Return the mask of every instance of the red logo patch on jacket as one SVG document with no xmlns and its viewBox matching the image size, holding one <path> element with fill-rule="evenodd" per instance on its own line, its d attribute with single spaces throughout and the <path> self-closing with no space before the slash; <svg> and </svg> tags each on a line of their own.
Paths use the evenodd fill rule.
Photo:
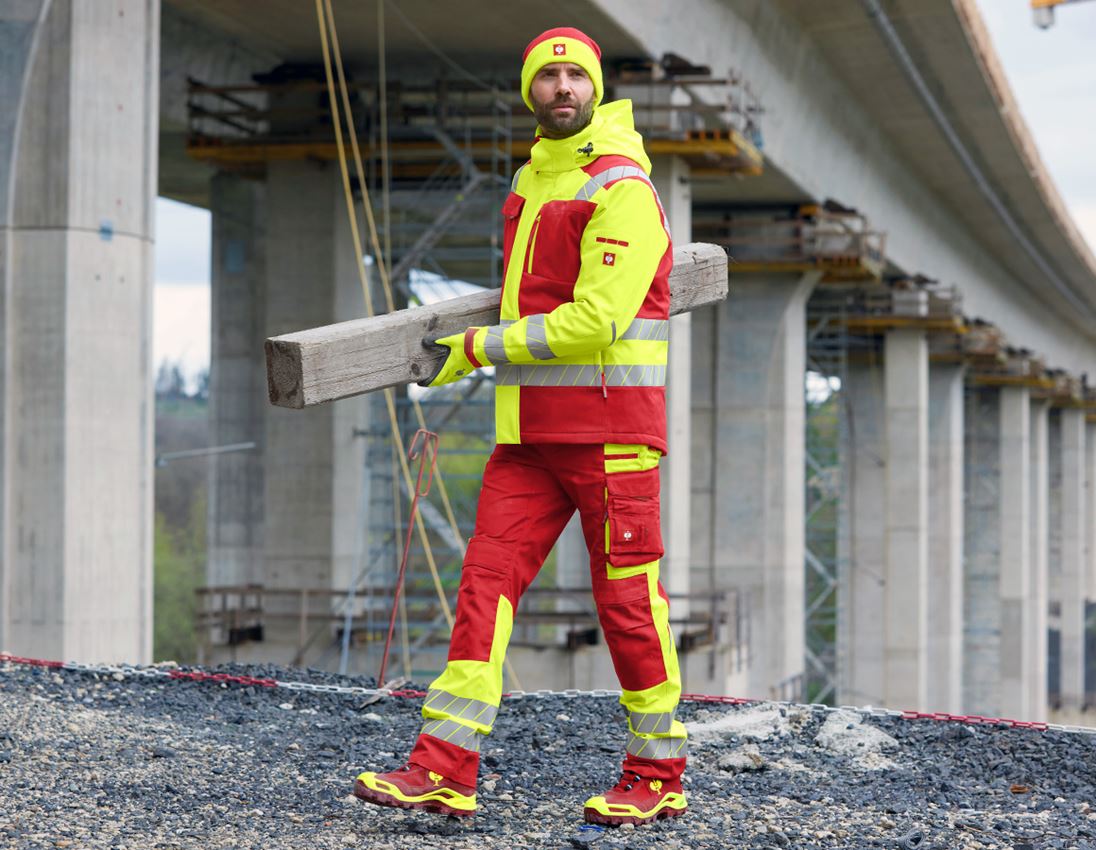
<svg viewBox="0 0 1096 850">
<path fill-rule="evenodd" d="M 553 52 L 555 56 L 562 56 L 566 55 L 566 45 L 563 43 L 553 44 Z"/>
<path fill-rule="evenodd" d="M 603 265 L 610 266 L 615 266 L 616 254 L 612 252 L 603 252 Z"/>
</svg>

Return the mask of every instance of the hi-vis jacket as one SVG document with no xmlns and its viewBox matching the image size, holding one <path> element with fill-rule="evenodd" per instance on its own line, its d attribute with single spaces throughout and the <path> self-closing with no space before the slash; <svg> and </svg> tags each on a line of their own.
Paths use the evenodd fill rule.
<svg viewBox="0 0 1096 850">
<path fill-rule="evenodd" d="M 539 139 L 533 147 L 531 160 L 514 174 L 511 192 L 504 205 L 504 281 L 499 325 L 468 330 L 464 342 L 465 353 L 474 366 L 496 365 L 496 430 L 498 443 L 601 443 L 644 444 L 666 452 L 665 391 L 672 250 L 663 210 L 649 177 L 650 164 L 634 126 L 630 101 L 622 100 L 597 107 L 590 125 L 577 135 L 562 140 Z"/>
</svg>

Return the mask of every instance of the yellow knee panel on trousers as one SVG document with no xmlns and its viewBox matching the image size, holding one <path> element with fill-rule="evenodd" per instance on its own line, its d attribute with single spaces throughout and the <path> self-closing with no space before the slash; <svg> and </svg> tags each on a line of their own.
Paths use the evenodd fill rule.
<svg viewBox="0 0 1096 850">
<path fill-rule="evenodd" d="M 450 703 L 443 697 L 435 699 L 428 698 L 422 709 L 424 719 L 446 720 L 451 719 L 469 726 L 484 734 L 490 733 L 493 723 L 493 713 L 489 722 L 484 722 L 474 714 L 458 713 L 453 711 L 465 709 L 460 700 L 471 700 L 497 707 L 501 700 L 503 662 L 512 631 L 514 613 L 510 600 L 500 595 L 496 614 L 489 661 L 463 660 L 450 660 L 443 671 L 430 685 L 430 692 L 439 691 L 454 698 L 456 702 Z"/>
</svg>

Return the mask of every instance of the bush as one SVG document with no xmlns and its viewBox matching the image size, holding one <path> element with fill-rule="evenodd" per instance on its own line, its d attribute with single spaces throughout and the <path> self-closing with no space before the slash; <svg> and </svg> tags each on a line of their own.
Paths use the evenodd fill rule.
<svg viewBox="0 0 1096 850">
<path fill-rule="evenodd" d="M 205 506 L 202 498 L 193 504 L 189 522 L 183 529 L 173 530 L 162 513 L 156 515 L 154 546 L 154 660 L 172 660 L 182 663 L 195 663 L 197 647 L 195 620 L 197 609 L 196 589 L 204 582 L 205 562 Z"/>
</svg>

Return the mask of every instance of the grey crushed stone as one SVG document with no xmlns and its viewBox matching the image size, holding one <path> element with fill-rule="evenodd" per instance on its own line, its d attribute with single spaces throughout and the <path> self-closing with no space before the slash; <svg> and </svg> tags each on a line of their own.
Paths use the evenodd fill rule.
<svg viewBox="0 0 1096 850">
<path fill-rule="evenodd" d="M 370 806 L 350 796 L 353 778 L 362 769 L 390 770 L 402 764 L 419 726 L 420 700 L 391 698 L 363 706 L 360 698 L 188 681 L 145 681 L 0 665 L 0 848 L 255 848 L 595 848 L 605 850 L 660 848 L 907 848 L 949 850 L 1026 847 L 1096 850 L 1096 736 L 882 718 L 844 722 L 852 747 L 842 748 L 837 722 L 818 740 L 827 716 L 796 708 L 682 703 L 680 717 L 697 730 L 685 782 L 691 810 L 685 817 L 636 828 L 583 830 L 581 807 L 586 796 L 615 783 L 625 739 L 624 710 L 612 699 L 554 697 L 505 701 L 481 764 L 480 814 L 466 821 Z M 215 672 L 371 687 L 369 679 L 265 666 L 232 666 Z M 856 739 L 884 740 L 863 730 L 874 730 L 893 739 L 874 760 L 857 753 Z M 735 772 L 736 756 L 761 758 L 764 769 Z M 1011 793 L 1012 785 L 1029 786 L 1030 793 Z"/>
</svg>

